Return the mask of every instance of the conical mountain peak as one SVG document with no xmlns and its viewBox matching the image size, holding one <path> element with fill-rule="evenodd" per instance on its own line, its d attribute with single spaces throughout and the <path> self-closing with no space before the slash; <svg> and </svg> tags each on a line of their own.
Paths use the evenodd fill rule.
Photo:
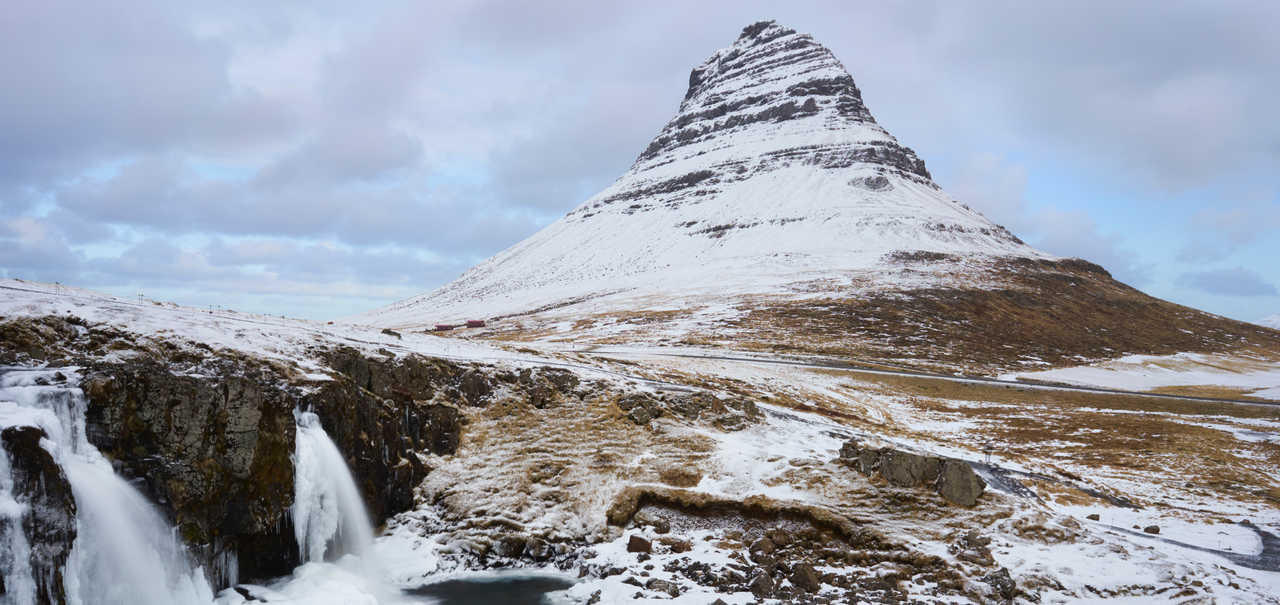
<svg viewBox="0 0 1280 605">
<path fill-rule="evenodd" d="M 874 280 L 886 270 L 885 259 L 904 252 L 956 258 L 1043 257 L 1001 227 L 954 201 L 933 182 L 922 160 L 875 122 L 850 74 L 832 52 L 807 35 L 766 20 L 747 26 L 731 45 L 712 54 L 691 72 L 688 91 L 673 116 L 621 178 L 555 223 L 468 271 L 458 280 L 430 294 L 395 305 L 388 313 L 408 321 L 422 304 L 430 307 L 432 318 L 455 319 L 449 309 L 490 316 L 519 312 L 609 292 L 686 291 L 783 294 L 812 281 Z"/>
<path fill-rule="evenodd" d="M 688 89 L 677 113 L 639 157 L 632 170 L 640 170 L 691 155 L 704 155 L 729 143 L 739 148 L 765 145 L 779 151 L 807 142 L 826 139 L 844 143 L 845 155 L 854 161 L 883 164 L 926 181 L 930 178 L 923 162 L 876 123 L 864 104 L 854 80 L 833 53 L 809 36 L 767 20 L 746 27 L 734 44 L 716 52 L 690 73 Z"/>
</svg>

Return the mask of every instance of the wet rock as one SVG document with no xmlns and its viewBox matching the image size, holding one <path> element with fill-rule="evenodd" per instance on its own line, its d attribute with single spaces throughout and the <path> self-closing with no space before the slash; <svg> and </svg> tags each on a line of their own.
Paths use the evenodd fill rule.
<svg viewBox="0 0 1280 605">
<path fill-rule="evenodd" d="M 652 543 L 648 540 L 638 535 L 633 534 L 629 538 L 626 551 L 634 553 L 650 553 L 652 550 Z"/>
<path fill-rule="evenodd" d="M 798 588 L 807 592 L 816 592 L 820 590 L 821 586 L 821 581 L 818 574 L 811 564 L 805 563 L 801 563 L 794 566 L 789 578 L 792 584 Z"/>
<path fill-rule="evenodd" d="M 0 432 L 0 440 L 9 457 L 15 498 L 28 507 L 22 518 L 21 527 L 5 528 L 9 531 L 23 531 L 30 546 L 29 562 L 36 585 L 36 604 L 64 605 L 67 601 L 63 571 L 77 534 L 76 521 L 76 504 L 71 487 L 62 469 L 50 454 L 40 446 L 40 440 L 47 437 L 42 429 L 29 426 L 11 426 Z"/>
</svg>

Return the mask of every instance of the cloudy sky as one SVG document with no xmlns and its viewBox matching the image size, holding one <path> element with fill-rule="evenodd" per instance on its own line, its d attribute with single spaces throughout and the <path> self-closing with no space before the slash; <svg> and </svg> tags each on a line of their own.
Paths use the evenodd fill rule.
<svg viewBox="0 0 1280 605">
<path fill-rule="evenodd" d="M 62 282 L 126 295 L 316 318 L 339 317 L 430 290 L 559 217 L 620 175 L 678 107 L 690 69 L 752 22 L 766 17 L 811 34 L 834 51 L 854 76 L 871 111 L 900 141 L 916 150 L 945 189 L 1041 249 L 1100 262 L 1125 282 L 1161 297 L 1248 321 L 1280 312 L 1280 46 L 1280 2 L 879 3 L 646 2 L 620 6 L 597 2 L 213 3 L 46 1 L 12 3 L 0 16 L 0 276 Z"/>
</svg>

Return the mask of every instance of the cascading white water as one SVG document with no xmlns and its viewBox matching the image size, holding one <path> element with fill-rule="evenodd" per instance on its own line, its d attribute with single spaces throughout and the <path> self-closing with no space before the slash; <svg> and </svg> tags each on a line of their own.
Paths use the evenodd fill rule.
<svg viewBox="0 0 1280 605">
<path fill-rule="evenodd" d="M 74 376 L 74 369 L 50 370 L 0 368 L 0 428 L 19 425 L 37 426 L 45 431 L 48 443 L 42 443 L 66 473 L 77 505 L 77 536 L 64 571 L 69 602 L 79 605 L 113 605 L 124 603 L 147 605 L 205 605 L 213 600 L 213 592 L 201 569 L 195 566 L 186 549 L 156 509 L 132 486 L 114 473 L 109 461 L 88 441 L 85 431 L 86 403 L 82 391 L 69 379 L 62 383 L 67 375 Z M 16 511 L 20 520 L 23 506 L 13 498 L 7 455 L 0 484 L 0 517 Z M 27 603 L 25 578 L 31 577 L 29 566 L 24 577 L 20 569 L 14 577 L 22 578 L 21 593 L 4 602 Z M 13 551 L 13 565 L 28 564 L 16 549 L 20 548 L 10 530 L 5 537 Z"/>
<path fill-rule="evenodd" d="M 4 580 L 5 593 L 0 596 L 0 602 L 25 605 L 34 602 L 37 589 L 30 562 L 30 547 L 22 526 L 23 518 L 27 511 L 27 506 L 19 501 L 13 491 L 14 486 L 8 453 L 0 447 L 0 575 Z"/>
<path fill-rule="evenodd" d="M 295 500 L 292 511 L 296 537 L 301 559 L 305 562 L 318 562 L 348 554 L 361 556 L 367 553 L 373 541 L 373 531 L 366 508 L 353 478 L 340 452 L 324 430 L 316 413 L 295 411 L 296 430 L 295 471 Z"/>
</svg>

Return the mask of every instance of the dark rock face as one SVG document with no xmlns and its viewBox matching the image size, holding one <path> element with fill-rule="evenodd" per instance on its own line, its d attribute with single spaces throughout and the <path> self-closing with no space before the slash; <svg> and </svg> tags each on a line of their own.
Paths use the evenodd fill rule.
<svg viewBox="0 0 1280 605">
<path fill-rule="evenodd" d="M 985 489 L 985 483 L 973 470 L 970 464 L 962 460 L 910 453 L 887 447 L 876 449 L 864 448 L 853 438 L 841 446 L 840 458 L 860 472 L 868 475 L 877 473 L 893 485 L 900 487 L 930 487 L 950 502 L 964 506 L 974 506 Z"/>
<path fill-rule="evenodd" d="M 4 429 L 0 436 L 0 440 L 9 457 L 13 480 L 13 490 L 29 508 L 23 519 L 22 528 L 7 528 L 11 531 L 23 531 L 30 546 L 30 565 L 36 584 L 36 603 L 40 605 L 61 605 L 67 603 L 63 570 L 77 535 L 75 499 L 67 477 L 54 459 L 39 443 L 46 435 L 42 429 L 26 426 L 15 426 Z"/>
<path fill-rule="evenodd" d="M 168 511 L 220 585 L 232 580 L 214 564 L 229 554 L 237 555 L 242 579 L 266 578 L 287 573 L 299 562 L 290 512 L 293 494 L 294 408 L 314 410 L 346 459 L 376 522 L 413 505 L 413 490 L 429 472 L 416 452 L 450 455 L 458 448 L 462 418 L 457 406 L 436 400 L 439 394 L 452 401 L 469 401 L 457 388 L 468 369 L 436 360 L 412 358 L 396 361 L 372 360 L 346 349 L 333 352 L 327 358 L 336 373 L 333 380 L 294 386 L 284 371 L 263 362 L 228 356 L 204 362 L 199 373 L 176 375 L 164 364 L 151 360 L 93 365 L 82 385 L 89 401 L 88 432 L 90 440 L 119 466 L 125 476 L 143 478 L 148 496 Z M 477 393 L 491 391 L 487 384 L 472 390 Z"/>
<path fill-rule="evenodd" d="M 292 504 L 294 429 L 292 413 L 298 394 L 278 386 L 286 382 L 267 366 L 223 360 L 213 375 L 176 376 L 164 365 L 150 360 L 114 365 L 101 365 L 88 372 L 82 386 L 88 400 L 87 430 L 90 441 L 119 465 L 122 474 L 143 479 L 152 499 L 171 511 L 187 542 L 212 559 L 228 551 L 240 554 L 240 569 L 248 577 L 268 577 L 289 571 L 298 561 L 288 508 Z"/>
</svg>

